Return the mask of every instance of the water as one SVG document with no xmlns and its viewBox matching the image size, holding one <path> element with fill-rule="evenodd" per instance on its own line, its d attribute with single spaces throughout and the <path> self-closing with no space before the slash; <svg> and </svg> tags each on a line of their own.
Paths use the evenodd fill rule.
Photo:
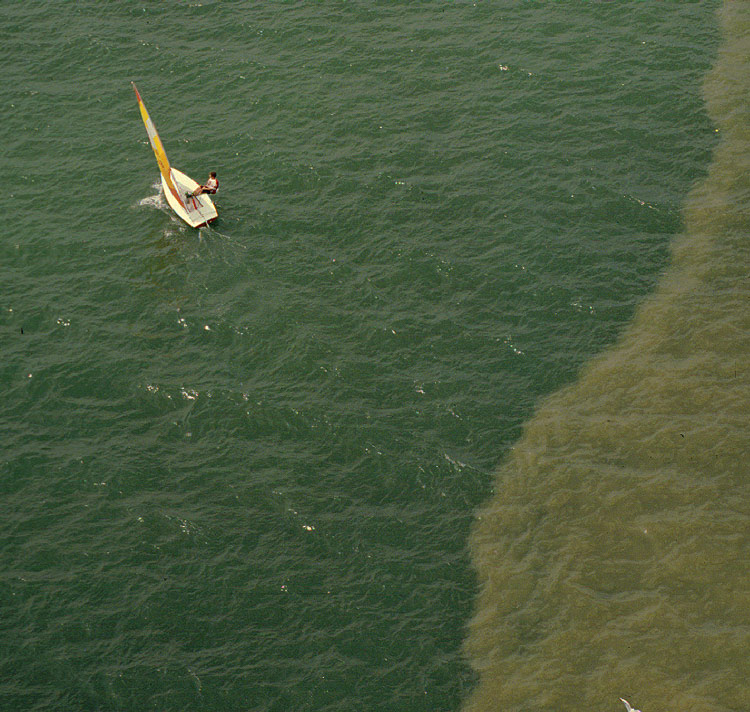
<svg viewBox="0 0 750 712">
<path fill-rule="evenodd" d="M 746 710 L 745 479 L 748 325 L 743 313 L 745 110 L 745 5 L 729 3 L 720 27 L 717 3 L 433 3 L 413 4 L 27 3 L 2 7 L 7 72 L 0 107 L 6 146 L 5 238 L 0 241 L 2 576 L 0 614 L 0 708 L 11 710 L 339 710 L 620 709 L 620 695 L 642 709 Z M 167 210 L 129 81 L 136 81 L 173 164 L 198 180 L 217 170 L 219 219 L 211 229 L 187 229 Z"/>
<path fill-rule="evenodd" d="M 547 399 L 527 424 L 523 436 L 499 472 L 496 494 L 480 515 L 471 541 L 482 590 L 467 649 L 483 680 L 465 709 L 596 709 L 614 688 L 647 709 L 747 710 L 749 594 L 746 577 L 749 486 L 747 467 L 750 382 L 744 363 L 750 344 L 746 272 L 748 180 L 744 168 L 750 148 L 746 99 L 728 89 L 747 72 L 748 5 L 728 3 L 722 16 L 726 39 L 717 64 L 705 83 L 706 101 L 722 138 L 707 179 L 688 196 L 684 231 L 674 242 L 672 263 L 615 346 L 588 364 L 575 384 Z"/>
</svg>

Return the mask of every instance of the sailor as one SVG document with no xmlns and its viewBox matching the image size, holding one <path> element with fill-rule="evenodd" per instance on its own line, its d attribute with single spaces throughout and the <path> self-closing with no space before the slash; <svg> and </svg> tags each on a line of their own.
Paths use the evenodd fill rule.
<svg viewBox="0 0 750 712">
<path fill-rule="evenodd" d="M 199 195 L 202 193 L 215 194 L 220 186 L 215 171 L 211 171 L 208 179 L 204 185 L 201 185 L 193 191 L 190 195 L 194 196 Z"/>
</svg>

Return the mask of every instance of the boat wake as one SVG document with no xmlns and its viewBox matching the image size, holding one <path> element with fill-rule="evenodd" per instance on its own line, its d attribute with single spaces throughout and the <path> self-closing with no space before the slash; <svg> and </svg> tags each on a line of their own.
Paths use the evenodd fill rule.
<svg viewBox="0 0 750 712">
<path fill-rule="evenodd" d="M 137 202 L 138 207 L 154 207 L 160 209 L 169 209 L 163 193 L 161 183 L 157 181 L 151 187 L 158 192 L 157 193 L 143 198 Z"/>
<path fill-rule="evenodd" d="M 246 250 L 247 246 L 241 243 L 229 235 L 223 233 L 218 230 L 209 224 L 210 225 L 205 225 L 199 228 L 199 240 L 209 239 L 215 236 L 241 249 Z"/>
</svg>

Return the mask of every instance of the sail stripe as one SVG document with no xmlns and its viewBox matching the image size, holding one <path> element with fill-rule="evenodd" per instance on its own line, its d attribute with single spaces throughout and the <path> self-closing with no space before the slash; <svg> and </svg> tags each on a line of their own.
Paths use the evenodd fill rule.
<svg viewBox="0 0 750 712">
<path fill-rule="evenodd" d="M 182 207 L 186 207 L 184 202 L 171 177 L 171 167 L 162 143 L 160 138 L 143 102 L 134 82 L 131 82 L 136 95 L 142 119 L 144 123 L 149 139 L 150 144 L 155 155 L 160 172 L 167 186 L 172 194 Z"/>
</svg>

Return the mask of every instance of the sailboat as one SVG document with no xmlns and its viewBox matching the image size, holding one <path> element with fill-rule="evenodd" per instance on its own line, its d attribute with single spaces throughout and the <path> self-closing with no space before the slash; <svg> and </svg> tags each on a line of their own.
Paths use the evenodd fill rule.
<svg viewBox="0 0 750 712">
<path fill-rule="evenodd" d="M 160 138 L 142 100 L 135 83 L 131 82 L 136 95 L 141 115 L 154 153 L 159 167 L 164 194 L 170 206 L 178 216 L 190 226 L 196 228 L 204 226 L 217 218 L 218 214 L 216 209 L 208 194 L 202 193 L 196 196 L 189 195 L 200 185 L 181 171 L 171 167 Z"/>
</svg>

